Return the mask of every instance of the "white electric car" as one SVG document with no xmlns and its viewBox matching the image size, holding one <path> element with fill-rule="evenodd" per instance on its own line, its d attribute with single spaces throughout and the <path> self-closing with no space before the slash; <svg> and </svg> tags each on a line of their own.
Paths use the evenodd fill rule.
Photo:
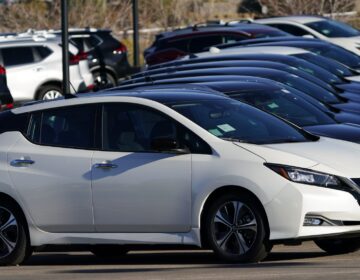
<svg viewBox="0 0 360 280">
<path fill-rule="evenodd" d="M 360 45 L 360 31 L 344 23 L 324 17 L 316 16 L 287 16 L 285 17 L 277 17 L 255 20 L 255 22 L 275 27 L 292 35 L 310 38 L 316 38 L 330 42 L 340 46 L 360 56 L 359 43 Z"/>
<path fill-rule="evenodd" d="M 43 102 L 0 113 L 0 264 L 7 265 L 20 263 L 31 255 L 32 249 L 42 245 L 87 244 L 90 251 L 99 256 L 123 254 L 137 244 L 153 244 L 192 245 L 212 249 L 224 260 L 237 262 L 260 261 L 271 249 L 272 244 L 292 241 L 313 240 L 328 253 L 343 253 L 355 251 L 360 247 L 360 145 L 314 136 L 267 113 L 221 95 L 209 94 L 190 86 L 176 85 L 123 92 L 116 90 L 105 94 Z"/>
</svg>

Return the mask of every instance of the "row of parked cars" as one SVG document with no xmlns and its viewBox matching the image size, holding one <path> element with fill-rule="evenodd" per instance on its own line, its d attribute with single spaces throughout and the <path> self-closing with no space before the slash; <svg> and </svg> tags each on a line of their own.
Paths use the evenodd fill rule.
<svg viewBox="0 0 360 280">
<path fill-rule="evenodd" d="M 7 85 L 4 79 L 1 83 L 2 95 L 12 96 L 2 100 L 3 104 L 21 103 L 33 100 L 44 100 L 57 98 L 62 96 L 62 59 L 61 32 L 53 30 L 41 31 L 28 30 L 28 32 L 16 34 L 6 34 L 0 35 L 0 65 L 6 69 Z M 127 57 L 127 50 L 125 46 L 111 35 L 111 30 L 85 29 L 70 29 L 69 34 L 69 56 L 70 88 L 72 94 L 87 92 L 117 85 L 118 80 L 128 74 L 131 70 Z"/>
<path fill-rule="evenodd" d="M 94 94 L 83 94 L 71 99 L 60 99 L 23 106 L 0 114 L 0 264 L 7 265 L 22 263 L 33 251 L 48 245 L 85 245 L 98 257 L 117 257 L 140 245 L 192 245 L 213 250 L 223 260 L 231 262 L 257 262 L 265 258 L 275 244 L 298 244 L 305 240 L 312 240 L 322 249 L 331 254 L 354 252 L 360 248 L 360 107 L 359 56 L 339 46 L 312 38 L 294 37 L 279 30 L 254 23 L 233 23 L 207 26 L 197 26 L 159 35 L 147 54 L 151 65 L 114 88 Z M 180 56 L 170 49 L 157 50 L 158 45 L 171 44 L 175 40 L 188 40 Z M 211 41 L 207 36 L 222 36 L 220 41 Z M 198 43 L 202 47 L 193 52 Z"/>
</svg>

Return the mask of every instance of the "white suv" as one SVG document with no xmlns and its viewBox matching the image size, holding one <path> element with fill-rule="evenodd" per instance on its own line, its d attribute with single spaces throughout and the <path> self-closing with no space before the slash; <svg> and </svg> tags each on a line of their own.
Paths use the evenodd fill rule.
<svg viewBox="0 0 360 280">
<path fill-rule="evenodd" d="M 16 103 L 32 100 L 47 99 L 53 99 L 62 96 L 62 70 L 61 66 L 62 60 L 62 48 L 57 39 L 49 39 L 38 37 L 31 37 L 23 38 L 16 37 L 12 38 L 0 38 L 0 64 L 3 64 L 7 70 L 7 76 L 8 86 Z M 80 58 L 77 55 L 78 50 L 74 46 L 70 45 L 70 65 L 69 69 L 70 73 L 71 93 L 83 92 L 88 89 L 81 74 L 79 63 Z"/>
</svg>

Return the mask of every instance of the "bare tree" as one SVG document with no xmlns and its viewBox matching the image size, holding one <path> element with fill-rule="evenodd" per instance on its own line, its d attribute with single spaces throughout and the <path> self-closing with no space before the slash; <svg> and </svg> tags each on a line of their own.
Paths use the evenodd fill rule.
<svg viewBox="0 0 360 280">
<path fill-rule="evenodd" d="M 338 13 L 347 12 L 353 10 L 355 5 L 355 0 L 258 0 L 261 5 L 267 7 L 268 11 L 268 15 L 275 15 L 279 16 L 288 15 L 298 15 L 307 14 L 318 15 Z"/>
</svg>

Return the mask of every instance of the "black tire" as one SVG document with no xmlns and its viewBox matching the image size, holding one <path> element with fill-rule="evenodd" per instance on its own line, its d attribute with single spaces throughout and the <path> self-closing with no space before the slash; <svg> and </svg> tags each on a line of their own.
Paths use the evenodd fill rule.
<svg viewBox="0 0 360 280">
<path fill-rule="evenodd" d="M 258 262 L 264 259 L 271 249 L 265 227 L 264 217 L 262 213 L 261 207 L 258 202 L 249 195 L 244 193 L 222 195 L 208 207 L 204 221 L 204 228 L 207 242 L 209 247 L 214 251 L 217 256 L 226 261 L 231 262 Z M 237 222 L 230 222 L 230 220 L 235 220 L 231 214 L 232 207 L 232 213 L 239 212 Z M 231 227 L 218 220 L 219 214 L 224 218 L 227 224 L 231 224 Z M 237 206 L 233 203 L 242 203 L 242 207 Z M 229 234 L 227 241 L 221 242 Z M 239 211 L 234 210 L 238 207 Z M 249 225 L 244 227 L 245 224 Z"/>
<path fill-rule="evenodd" d="M 52 94 L 50 93 L 52 93 L 56 94 L 56 98 L 61 97 L 62 95 L 62 88 L 56 85 L 43 85 L 39 90 L 37 97 L 38 100 L 47 100 L 56 99 L 54 98 L 49 98 Z M 58 95 L 59 94 L 61 95 Z"/>
<path fill-rule="evenodd" d="M 340 239 L 322 239 L 316 240 L 314 241 L 317 246 L 324 251 L 330 254 L 336 255 L 337 254 L 345 254 L 349 253 L 354 252 L 360 249 L 360 238 L 352 238 L 344 239 L 338 238 Z"/>
<path fill-rule="evenodd" d="M 125 247 L 120 245 L 94 245 L 92 249 L 90 250 L 96 257 L 103 258 L 118 258 L 127 254 L 129 250 Z"/>
<path fill-rule="evenodd" d="M 0 201 L 0 228 L 8 223 L 8 226 L 2 229 L 0 235 L 0 265 L 4 266 L 7 265 L 16 265 L 20 264 L 30 257 L 32 252 L 26 227 L 28 226 L 21 212 L 15 204 L 11 202 L 7 201 Z M 12 248 L 10 252 L 10 247 Z"/>
<path fill-rule="evenodd" d="M 93 74 L 96 85 L 97 83 L 97 88 L 100 89 L 104 89 L 111 88 L 117 86 L 117 82 L 114 76 L 108 72 L 103 73 L 101 72 L 94 72 Z"/>
</svg>

